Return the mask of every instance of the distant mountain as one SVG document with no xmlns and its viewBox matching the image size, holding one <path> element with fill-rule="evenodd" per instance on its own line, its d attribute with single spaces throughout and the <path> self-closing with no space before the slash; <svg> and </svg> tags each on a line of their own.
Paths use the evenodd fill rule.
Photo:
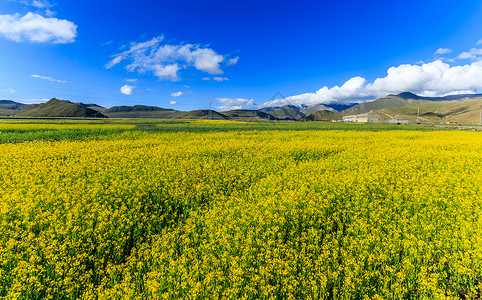
<svg viewBox="0 0 482 300">
<path fill-rule="evenodd" d="M 328 110 L 319 110 L 321 111 L 316 111 L 306 116 L 306 121 L 325 121 L 340 120 L 342 119 L 341 114 Z"/>
<path fill-rule="evenodd" d="M 307 105 L 295 106 L 297 105 L 284 105 L 282 106 L 264 107 L 260 109 L 260 111 L 265 112 L 269 112 L 281 109 L 295 109 L 299 111 L 308 107 Z"/>
<path fill-rule="evenodd" d="M 130 118 L 183 119 L 205 119 L 251 121 L 279 120 L 292 121 L 302 120 L 322 121 L 339 120 L 344 115 L 374 112 L 378 114 L 381 121 L 396 118 L 408 119 L 415 123 L 419 109 L 419 122 L 445 122 L 474 123 L 479 121 L 479 114 L 482 109 L 482 94 L 451 95 L 443 97 L 427 97 L 419 96 L 410 92 L 406 92 L 395 95 L 391 95 L 372 101 L 354 105 L 330 104 L 318 104 L 309 106 L 303 105 L 299 106 L 291 105 L 276 107 L 267 107 L 257 110 L 235 110 L 220 112 L 208 110 L 179 111 L 172 109 L 167 109 L 155 106 L 138 105 L 130 106 L 115 106 L 108 109 L 94 103 L 75 103 L 65 100 L 52 99 L 45 103 L 29 105 L 9 100 L 0 100 L 0 116 L 41 117 L 51 117 Z M 338 113 L 336 110 L 344 107 L 349 107 Z"/>
<path fill-rule="evenodd" d="M 397 97 L 403 99 L 405 99 L 424 100 L 424 97 L 422 97 L 410 92 L 402 92 L 397 95 L 393 95 L 393 94 L 388 95 L 388 96 Z"/>
<path fill-rule="evenodd" d="M 393 108 L 409 106 L 420 105 L 428 104 L 429 105 L 434 102 L 460 101 L 466 99 L 481 98 L 482 94 L 476 94 L 452 95 L 444 97 L 425 97 L 419 96 L 409 92 L 405 92 L 397 95 L 389 95 L 371 102 L 367 102 L 356 105 L 341 112 L 344 115 L 359 114 L 366 113 L 372 111 Z"/>
<path fill-rule="evenodd" d="M 15 116 L 32 117 L 76 117 L 99 118 L 105 118 L 106 116 L 101 113 L 97 111 L 84 106 L 78 103 L 73 103 L 69 101 L 53 98 L 45 103 L 32 105 L 27 109 L 20 112 Z"/>
<path fill-rule="evenodd" d="M 289 107 L 287 106 L 285 107 L 270 111 L 269 114 L 273 116 L 278 120 L 288 120 L 293 121 L 298 120 L 306 116 L 305 115 L 305 114 L 300 111 L 299 108 L 295 107 Z"/>
<path fill-rule="evenodd" d="M 478 123 L 482 109 L 482 97 L 478 98 L 470 97 L 469 98 L 444 101 L 422 101 L 417 105 L 399 107 L 385 108 L 373 111 L 377 113 L 381 121 L 389 119 L 407 119 L 411 122 L 417 122 L 417 113 L 419 122 L 440 122 L 463 123 Z"/>
<path fill-rule="evenodd" d="M 311 105 L 307 107 L 302 109 L 301 112 L 305 114 L 305 115 L 309 115 L 315 112 L 320 111 L 326 111 L 337 112 L 337 110 L 333 108 L 320 103 L 320 104 Z"/>
<path fill-rule="evenodd" d="M 482 96 L 482 94 L 461 94 L 459 95 L 450 95 L 442 97 L 436 98 L 431 98 L 434 99 L 439 99 L 443 101 L 458 101 L 476 98 L 481 98 Z M 429 98 L 428 100 L 430 100 Z"/>
<path fill-rule="evenodd" d="M 10 100 L 0 100 L 0 116 L 13 116 L 21 111 L 26 109 L 30 107 L 30 105 L 17 102 Z"/>
<path fill-rule="evenodd" d="M 80 102 L 79 104 L 82 106 L 95 110 L 101 112 L 103 112 L 108 109 L 106 108 L 101 106 L 94 103 L 84 103 Z"/>
<path fill-rule="evenodd" d="M 171 119 L 175 118 L 178 111 L 171 109 L 166 109 L 155 106 L 137 105 L 132 106 L 115 106 L 105 110 L 102 113 L 111 118 L 152 118 L 167 119 Z"/>
<path fill-rule="evenodd" d="M 359 114 L 366 113 L 370 111 L 394 107 L 400 107 L 413 105 L 420 104 L 420 101 L 430 101 L 428 100 L 422 100 L 422 98 L 414 94 L 406 92 L 396 95 L 389 95 L 385 97 L 377 99 L 373 101 L 369 102 L 361 103 L 340 112 L 344 115 Z"/>
<path fill-rule="evenodd" d="M 135 106 L 114 106 L 104 111 L 107 113 L 129 112 L 137 112 L 156 111 L 175 111 L 172 109 L 166 109 L 155 106 L 137 105 L 133 105 Z"/>
<path fill-rule="evenodd" d="M 247 110 L 240 109 L 236 110 L 224 111 L 221 113 L 226 116 L 232 120 L 245 121 L 258 121 L 271 120 L 275 120 L 275 117 L 268 113 L 264 112 L 260 110 Z"/>
<path fill-rule="evenodd" d="M 347 109 L 352 107 L 358 104 L 358 103 L 343 104 L 339 104 L 333 103 L 331 104 L 324 104 L 324 106 L 331 108 L 337 111 L 338 112 L 340 112 Z"/>
<path fill-rule="evenodd" d="M 176 111 L 175 115 L 174 115 L 173 119 L 202 119 L 223 120 L 229 120 L 230 118 L 223 114 L 215 111 L 213 110 L 192 110 L 194 111 L 189 111 L 185 112 L 181 111 Z"/>
<path fill-rule="evenodd" d="M 10 100 L 0 100 L 0 109 L 11 110 L 19 110 L 26 109 L 31 106 L 30 105 L 17 102 Z"/>
<path fill-rule="evenodd" d="M 325 110 L 335 112 L 343 111 L 358 104 L 358 103 L 343 104 L 335 103 L 328 104 L 322 103 L 311 105 L 288 105 L 272 107 L 265 107 L 259 110 L 265 112 L 270 113 L 277 110 L 284 109 L 293 109 L 297 110 L 306 116 L 313 113 L 313 112 Z"/>
<path fill-rule="evenodd" d="M 110 118 L 146 118 L 169 119 L 208 119 L 210 118 L 216 120 L 227 120 L 230 118 L 223 114 L 212 110 L 211 111 L 207 110 L 179 111 L 171 109 L 167 109 L 155 106 L 136 105 L 132 106 L 114 106 L 102 112 Z"/>
<path fill-rule="evenodd" d="M 397 95 L 388 95 L 391 96 L 395 96 L 404 99 L 426 100 L 431 101 L 457 101 L 469 99 L 474 98 L 478 98 L 482 97 L 482 94 L 462 94 L 450 95 L 442 97 L 429 97 L 419 96 L 410 92 L 404 92 Z"/>
</svg>

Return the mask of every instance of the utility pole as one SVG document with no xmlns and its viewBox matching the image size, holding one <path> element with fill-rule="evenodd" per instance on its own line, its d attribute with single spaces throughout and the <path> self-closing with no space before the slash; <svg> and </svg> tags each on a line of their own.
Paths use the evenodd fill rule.
<svg viewBox="0 0 482 300">
<path fill-rule="evenodd" d="M 417 125 L 419 122 L 419 118 L 420 108 L 418 108 L 417 115 Z"/>
<path fill-rule="evenodd" d="M 210 99 L 209 103 L 208 118 L 210 121 L 212 117 L 211 108 L 212 104 L 212 100 Z"/>
</svg>

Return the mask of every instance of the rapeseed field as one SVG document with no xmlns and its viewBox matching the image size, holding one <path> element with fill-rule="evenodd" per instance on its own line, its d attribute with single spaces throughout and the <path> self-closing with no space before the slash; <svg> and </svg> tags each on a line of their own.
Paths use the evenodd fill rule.
<svg viewBox="0 0 482 300">
<path fill-rule="evenodd" d="M 479 132 L 297 130 L 271 130 L 196 132 L 167 132 L 128 130 L 92 138 L 71 139 L 0 144 L 0 299 L 427 299 L 479 299 L 482 295 L 482 136 Z"/>
</svg>

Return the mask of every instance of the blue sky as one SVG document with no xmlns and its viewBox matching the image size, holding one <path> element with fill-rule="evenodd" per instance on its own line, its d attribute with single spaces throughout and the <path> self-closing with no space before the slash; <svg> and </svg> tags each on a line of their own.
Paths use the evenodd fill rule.
<svg viewBox="0 0 482 300">
<path fill-rule="evenodd" d="M 185 110 L 212 107 L 216 109 L 252 108 L 262 105 L 341 103 L 370 100 L 387 94 L 408 91 L 426 95 L 438 95 L 482 91 L 482 3 L 478 1 L 211 1 L 106 1 L 0 0 L 0 99 L 11 99 L 26 102 L 37 102 L 54 97 L 79 102 L 93 102 L 105 106 L 143 104 Z M 279 91 L 285 98 L 268 102 Z"/>
</svg>

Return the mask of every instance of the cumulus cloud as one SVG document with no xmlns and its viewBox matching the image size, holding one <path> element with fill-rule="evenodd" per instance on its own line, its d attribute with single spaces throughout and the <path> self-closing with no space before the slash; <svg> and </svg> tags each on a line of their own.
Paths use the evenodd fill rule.
<svg viewBox="0 0 482 300">
<path fill-rule="evenodd" d="M 137 43 L 131 43 L 128 50 L 112 56 L 113 57 L 105 66 L 108 70 L 123 61 L 128 61 L 126 69 L 132 72 L 136 71 L 140 73 L 150 72 L 162 80 L 179 80 L 179 70 L 189 67 L 193 67 L 198 70 L 210 74 L 223 74 L 220 65 L 225 59 L 225 57 L 217 53 L 212 49 L 198 44 L 186 44 L 174 45 L 163 43 L 163 37 L 159 36 L 145 42 Z"/>
<path fill-rule="evenodd" d="M 218 82 L 227 81 L 229 81 L 229 79 L 225 77 L 215 77 L 212 79 Z"/>
<path fill-rule="evenodd" d="M 482 49 L 474 48 L 473 48 L 469 50 L 471 51 L 466 52 L 462 52 L 457 58 L 458 59 L 476 59 L 477 57 L 482 55 Z"/>
<path fill-rule="evenodd" d="M 176 105 L 177 103 L 177 101 L 173 100 L 172 99 L 169 103 L 169 105 Z"/>
<path fill-rule="evenodd" d="M 120 88 L 120 92 L 125 95 L 131 95 L 135 86 L 134 86 L 125 85 Z"/>
<path fill-rule="evenodd" d="M 162 80 L 167 79 L 169 79 L 173 81 L 177 81 L 180 80 L 177 73 L 180 68 L 178 64 L 177 63 L 175 64 L 171 64 L 163 66 L 161 65 L 156 65 L 152 66 L 152 69 L 155 76 Z"/>
<path fill-rule="evenodd" d="M 205 81 L 209 81 L 212 79 L 208 77 L 203 77 L 202 80 Z"/>
<path fill-rule="evenodd" d="M 0 15 L 0 34 L 13 41 L 18 42 L 26 41 L 38 43 L 56 43 L 61 44 L 74 42 L 77 35 L 77 26 L 71 21 L 48 17 L 46 18 L 38 14 L 29 12 L 21 18 L 19 14 L 9 15 Z"/>
<path fill-rule="evenodd" d="M 234 65 L 238 62 L 239 58 L 240 57 L 234 57 L 236 58 L 229 59 L 226 64 L 226 66 L 230 66 Z"/>
<path fill-rule="evenodd" d="M 52 82 L 65 83 L 68 81 L 55 79 L 49 76 L 44 76 L 36 74 L 32 74 L 34 75 L 31 75 L 31 77 L 40 79 L 45 80 L 51 81 Z"/>
<path fill-rule="evenodd" d="M 263 107 L 287 105 L 309 105 L 321 103 L 346 103 L 360 102 L 371 100 L 391 94 L 395 94 L 408 91 L 425 96 L 439 96 L 461 92 L 472 92 L 482 89 L 482 60 L 473 62 L 462 66 L 452 66 L 440 60 L 420 65 L 414 65 L 406 64 L 389 68 L 385 77 L 378 78 L 372 82 L 368 82 L 365 78 L 359 77 L 355 77 L 350 79 L 341 86 L 337 86 L 330 88 L 326 86 L 313 93 L 308 93 L 292 96 L 282 99 L 277 99 L 263 103 Z"/>
<path fill-rule="evenodd" d="M 175 92 L 171 93 L 171 96 L 174 97 L 178 97 L 183 95 L 185 94 L 181 91 L 177 92 Z"/>
<path fill-rule="evenodd" d="M 433 54 L 437 55 L 441 55 L 448 54 L 452 52 L 452 49 L 446 48 L 440 48 Z"/>
<path fill-rule="evenodd" d="M 216 98 L 215 100 L 223 104 L 222 105 L 216 107 L 221 111 L 225 111 L 235 109 L 244 109 L 255 104 L 253 99 L 233 98 Z"/>
<path fill-rule="evenodd" d="M 16 90 L 12 88 L 9 88 L 2 90 L 10 95 L 14 94 L 16 91 Z"/>
<path fill-rule="evenodd" d="M 475 44 L 479 45 L 482 45 L 482 39 L 480 40 Z"/>
</svg>

